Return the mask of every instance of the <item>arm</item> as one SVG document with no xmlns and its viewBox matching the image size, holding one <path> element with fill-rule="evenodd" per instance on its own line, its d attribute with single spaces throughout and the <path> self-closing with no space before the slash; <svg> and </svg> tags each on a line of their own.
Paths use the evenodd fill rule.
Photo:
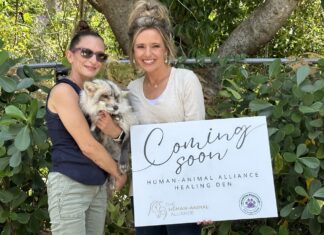
<svg viewBox="0 0 324 235">
<path fill-rule="evenodd" d="M 58 84 L 52 91 L 48 103 L 50 109 L 58 114 L 68 132 L 69 132 L 76 142 L 84 155 L 90 159 L 101 168 L 112 175 L 116 178 L 116 185 L 117 189 L 121 188 L 125 184 L 126 180 L 126 175 L 121 175 L 116 163 L 111 156 L 99 142 L 95 140 L 91 133 L 87 122 L 79 106 L 79 97 L 75 92 L 69 85 L 65 84 Z"/>
<path fill-rule="evenodd" d="M 201 120 L 205 119 L 205 111 L 204 98 L 202 90 L 202 87 L 199 80 L 196 75 L 192 72 L 187 74 L 187 76 L 184 80 L 182 101 L 183 103 L 185 115 L 185 119 L 186 121 L 195 120 Z"/>
<path fill-rule="evenodd" d="M 183 101 L 184 102 L 185 118 L 187 120 L 201 120 L 205 119 L 205 111 L 204 98 L 202 90 L 202 87 L 199 80 L 197 76 L 193 73 L 192 76 L 194 77 L 188 77 L 184 87 L 185 89 Z M 196 222 L 199 225 L 208 225 L 213 224 L 213 221 L 209 220 L 204 220 Z"/>
<path fill-rule="evenodd" d="M 185 81 L 185 85 L 183 86 L 184 90 L 183 102 L 184 106 L 185 114 L 185 119 L 186 121 L 191 120 L 201 120 L 205 119 L 205 111 L 204 98 L 201 84 L 197 76 L 193 73 L 192 73 L 190 77 L 188 76 Z M 202 220 L 197 222 L 197 225 L 208 225 L 213 224 L 213 221 L 209 220 Z"/>
</svg>

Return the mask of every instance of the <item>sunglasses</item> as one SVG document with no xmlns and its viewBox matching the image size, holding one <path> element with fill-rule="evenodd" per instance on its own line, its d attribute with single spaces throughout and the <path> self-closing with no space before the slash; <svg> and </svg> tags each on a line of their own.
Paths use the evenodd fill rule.
<svg viewBox="0 0 324 235">
<path fill-rule="evenodd" d="M 80 55 L 84 58 L 89 59 L 94 55 L 96 56 L 96 60 L 99 62 L 105 62 L 107 60 L 108 56 L 108 55 L 102 52 L 96 52 L 96 53 L 91 50 L 92 49 L 84 48 L 75 48 L 71 50 L 73 53 L 77 51 L 80 51 Z"/>
</svg>

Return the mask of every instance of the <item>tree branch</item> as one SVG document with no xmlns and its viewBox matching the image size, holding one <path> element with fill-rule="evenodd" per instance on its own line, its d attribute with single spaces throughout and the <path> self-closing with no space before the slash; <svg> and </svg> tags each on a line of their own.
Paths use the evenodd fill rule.
<svg viewBox="0 0 324 235">
<path fill-rule="evenodd" d="M 95 0 L 87 0 L 89 4 L 90 3 L 98 12 L 103 13 L 102 5 L 100 4 L 101 2 L 100 0 L 99 2 Z"/>
<path fill-rule="evenodd" d="M 284 24 L 293 11 L 297 6 L 298 0 L 268 0 L 259 7 L 245 20 L 231 33 L 229 37 L 218 50 L 217 54 L 222 57 L 227 56 L 238 54 L 242 54 L 251 55 L 255 54 L 258 50 L 272 39 L 278 31 Z"/>
</svg>

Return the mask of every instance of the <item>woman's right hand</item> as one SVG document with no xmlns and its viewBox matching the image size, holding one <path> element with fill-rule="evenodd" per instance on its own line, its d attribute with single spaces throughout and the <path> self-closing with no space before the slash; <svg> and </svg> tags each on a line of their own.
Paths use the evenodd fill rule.
<svg viewBox="0 0 324 235">
<path fill-rule="evenodd" d="M 98 118 L 96 122 L 96 126 L 106 135 L 107 135 L 112 138 L 114 138 L 118 137 L 121 132 L 121 128 L 115 123 L 108 112 L 104 111 L 100 111 L 98 115 Z"/>
</svg>

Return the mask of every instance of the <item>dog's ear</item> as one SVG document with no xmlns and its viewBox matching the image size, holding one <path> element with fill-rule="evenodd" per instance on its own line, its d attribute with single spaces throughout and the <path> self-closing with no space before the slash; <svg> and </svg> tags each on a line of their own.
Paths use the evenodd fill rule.
<svg viewBox="0 0 324 235">
<path fill-rule="evenodd" d="M 88 96 L 93 97 L 98 88 L 97 84 L 94 83 L 90 81 L 85 81 L 83 86 L 84 90 Z"/>
</svg>

